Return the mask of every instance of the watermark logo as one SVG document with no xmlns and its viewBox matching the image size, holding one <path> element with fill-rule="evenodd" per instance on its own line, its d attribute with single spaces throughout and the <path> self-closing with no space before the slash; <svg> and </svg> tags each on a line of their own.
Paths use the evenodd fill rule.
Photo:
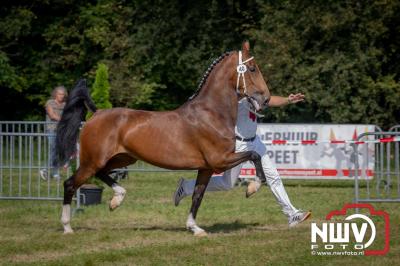
<svg viewBox="0 0 400 266">
<path fill-rule="evenodd" d="M 390 222 L 388 213 L 381 211 L 375 210 L 371 204 L 347 204 L 340 210 L 336 210 L 329 213 L 326 217 L 327 222 L 318 223 L 311 223 L 311 255 L 317 255 L 384 255 L 389 252 L 390 232 Z M 368 209 L 368 214 L 353 214 L 349 215 L 348 211 L 354 209 Z M 377 249 L 375 242 L 377 235 L 384 236 L 383 243 L 383 247 Z M 376 221 L 382 220 L 380 228 L 377 228 Z M 337 218 L 335 221 L 331 218 Z"/>
</svg>

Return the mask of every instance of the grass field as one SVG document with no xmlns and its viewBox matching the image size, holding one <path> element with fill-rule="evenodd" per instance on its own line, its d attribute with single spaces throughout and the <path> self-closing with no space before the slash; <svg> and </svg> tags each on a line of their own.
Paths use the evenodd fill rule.
<svg viewBox="0 0 400 266">
<path fill-rule="evenodd" d="M 287 191 L 296 207 L 313 210 L 313 215 L 310 220 L 293 229 L 288 229 L 286 219 L 279 208 L 268 188 L 264 187 L 257 195 L 249 199 L 244 198 L 244 187 L 240 187 L 228 192 L 206 193 L 196 222 L 210 233 L 208 237 L 202 238 L 193 237 L 184 227 L 190 204 L 189 198 L 183 200 L 179 207 L 174 207 L 171 200 L 178 178 L 183 173 L 135 173 L 121 183 L 128 191 L 125 202 L 119 209 L 111 213 L 108 209 L 108 201 L 111 196 L 111 190 L 106 188 L 101 205 L 85 208 L 84 212 L 74 216 L 72 222 L 76 234 L 64 235 L 59 221 L 61 202 L 19 201 L 0 201 L 0 265 L 7 265 L 351 265 L 400 265 L 400 240 L 399 236 L 400 216 L 400 204 L 374 204 L 375 209 L 382 209 L 390 214 L 391 222 L 390 252 L 384 256 L 312 256 L 310 252 L 310 222 L 314 221 L 321 222 L 330 211 L 342 208 L 344 203 L 350 203 L 353 199 L 353 183 L 325 181 L 285 181 Z M 194 177 L 193 173 L 184 173 L 189 177 Z"/>
</svg>

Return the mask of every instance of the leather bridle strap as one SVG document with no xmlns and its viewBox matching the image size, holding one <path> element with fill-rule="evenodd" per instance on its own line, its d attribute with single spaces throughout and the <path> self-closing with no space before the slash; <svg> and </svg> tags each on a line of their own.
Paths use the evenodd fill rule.
<svg viewBox="0 0 400 266">
<path fill-rule="evenodd" d="M 247 97 L 247 90 L 246 86 L 245 77 L 244 73 L 247 71 L 247 66 L 244 64 L 254 59 L 254 57 L 251 57 L 247 59 L 244 61 L 242 61 L 242 51 L 239 51 L 238 53 L 239 57 L 237 69 L 237 74 L 238 72 L 237 79 L 236 90 L 238 95 L 240 95 L 239 85 L 240 79 L 240 77 L 242 77 L 243 83 L 243 89 L 244 87 L 243 95 Z"/>
</svg>

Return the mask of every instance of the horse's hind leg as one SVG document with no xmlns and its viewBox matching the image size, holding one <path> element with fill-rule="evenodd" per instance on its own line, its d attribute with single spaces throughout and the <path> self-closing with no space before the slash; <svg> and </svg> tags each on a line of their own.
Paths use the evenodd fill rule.
<svg viewBox="0 0 400 266">
<path fill-rule="evenodd" d="M 96 173 L 96 177 L 97 177 L 113 189 L 114 193 L 113 197 L 110 202 L 109 207 L 110 211 L 112 211 L 119 207 L 122 203 L 126 194 L 126 190 L 121 186 L 113 179 L 107 174 L 113 169 L 119 168 L 127 166 L 136 162 L 137 160 L 126 154 L 117 154 L 108 161 L 105 167 Z"/>
<path fill-rule="evenodd" d="M 64 197 L 62 211 L 61 221 L 63 225 L 64 230 L 64 234 L 73 233 L 73 231 L 70 225 L 71 215 L 71 204 L 73 196 L 76 191 L 89 177 L 93 175 L 93 170 L 81 167 L 76 171 L 77 172 L 64 182 Z"/>
<path fill-rule="evenodd" d="M 213 172 L 212 170 L 199 170 L 192 198 L 192 204 L 189 216 L 188 217 L 186 224 L 187 229 L 191 230 L 194 234 L 196 236 L 204 236 L 208 234 L 201 228 L 196 224 L 195 219 L 197 214 L 198 208 L 199 208 L 204 194 L 210 179 Z"/>
<path fill-rule="evenodd" d="M 109 186 L 114 190 L 114 194 L 113 197 L 110 202 L 109 207 L 110 211 L 114 210 L 121 205 L 124 199 L 126 192 L 126 190 L 121 186 L 112 178 L 107 174 L 101 171 L 96 174 L 96 178 L 97 177 Z"/>
</svg>

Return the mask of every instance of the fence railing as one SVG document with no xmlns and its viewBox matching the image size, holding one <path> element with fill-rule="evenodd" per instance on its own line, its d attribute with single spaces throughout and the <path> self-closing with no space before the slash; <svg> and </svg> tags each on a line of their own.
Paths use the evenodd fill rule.
<svg viewBox="0 0 400 266">
<path fill-rule="evenodd" d="M 59 169 L 52 167 L 52 153 L 55 137 L 54 129 L 56 124 L 42 121 L 0 121 L 0 199 L 25 199 L 48 200 L 63 200 L 63 181 L 69 177 L 72 173 L 71 167 L 67 166 Z M 139 161 L 128 168 L 116 169 L 123 173 L 132 172 L 151 172 L 172 171 L 161 168 Z M 78 191 L 76 199 L 79 207 L 82 196 Z"/>
<path fill-rule="evenodd" d="M 389 141 L 382 143 L 365 143 L 361 145 L 357 145 L 355 151 L 358 154 L 362 149 L 367 152 L 370 150 L 374 150 L 374 173 L 373 178 L 367 178 L 365 174 L 364 175 L 366 164 L 364 163 L 360 163 L 357 156 L 356 157 L 355 193 L 355 202 L 400 202 L 400 162 L 399 141 Z M 391 128 L 389 132 L 369 132 L 358 135 L 358 140 L 361 141 L 369 137 L 377 139 L 395 137 L 400 136 L 400 126 L 396 126 Z M 374 145 L 373 149 L 370 149 L 371 145 Z"/>
<path fill-rule="evenodd" d="M 27 199 L 50 200 L 62 200 L 63 180 L 70 175 L 70 167 L 58 169 L 51 168 L 51 152 L 55 137 L 54 130 L 55 124 L 51 123 L 41 122 L 0 121 L 0 199 Z"/>
<path fill-rule="evenodd" d="M 51 123 L 41 122 L 0 121 L 0 199 L 26 199 L 49 200 L 62 200 L 63 192 L 63 181 L 70 176 L 72 171 L 70 167 L 62 167 L 57 173 L 51 166 L 51 158 L 52 142 L 54 138 L 54 132 L 50 129 Z M 355 202 L 400 202 L 400 151 L 399 142 L 388 142 L 386 143 L 367 143 L 355 146 L 354 155 L 356 159 L 355 174 Z M 391 128 L 389 132 L 369 132 L 359 135 L 358 139 L 362 140 L 367 137 L 377 139 L 400 135 L 400 125 Z M 357 154 L 373 151 L 374 155 L 374 174 L 372 178 L 364 172 L 368 166 L 368 162 L 359 162 Z M 141 161 L 122 171 L 156 172 L 169 170 L 156 167 Z M 78 206 L 81 200 L 77 200 Z M 82 198 L 78 195 L 77 199 Z"/>
</svg>

